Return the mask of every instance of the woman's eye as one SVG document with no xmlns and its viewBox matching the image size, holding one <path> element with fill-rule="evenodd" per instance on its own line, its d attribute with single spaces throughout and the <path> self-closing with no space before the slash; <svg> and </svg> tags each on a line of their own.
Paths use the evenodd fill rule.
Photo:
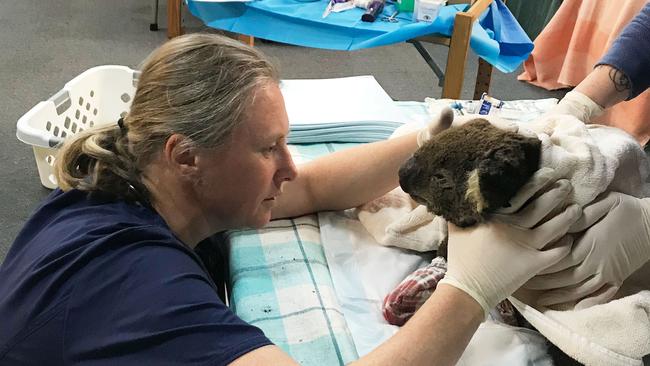
<svg viewBox="0 0 650 366">
<path fill-rule="evenodd" d="M 267 156 L 274 153 L 277 149 L 277 144 L 273 144 L 275 145 L 269 146 L 263 149 L 263 153 L 266 157 Z"/>
</svg>

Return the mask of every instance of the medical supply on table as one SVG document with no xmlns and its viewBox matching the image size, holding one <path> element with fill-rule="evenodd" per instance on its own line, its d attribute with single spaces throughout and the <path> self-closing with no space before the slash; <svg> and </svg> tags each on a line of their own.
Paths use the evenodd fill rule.
<svg viewBox="0 0 650 366">
<path fill-rule="evenodd" d="M 330 0 L 322 15 L 322 18 L 326 18 L 332 11 L 336 13 L 351 9 L 355 7 L 354 1 L 350 0 Z"/>
<path fill-rule="evenodd" d="M 451 108 L 455 110 L 457 110 L 460 115 L 464 115 L 465 113 L 463 112 L 464 108 L 462 104 L 460 102 L 456 101 L 451 104 L 450 105 Z"/>
<path fill-rule="evenodd" d="M 353 0 L 355 6 L 359 8 L 366 9 L 368 8 L 368 6 L 372 0 Z"/>
<path fill-rule="evenodd" d="M 385 16 L 380 19 L 385 22 L 396 23 L 400 21 L 395 17 L 399 14 L 399 10 L 397 10 L 394 12 L 388 17 Z"/>
<path fill-rule="evenodd" d="M 415 0 L 413 14 L 413 21 L 433 22 L 438 15 L 442 7 L 446 4 L 446 0 Z"/>
<path fill-rule="evenodd" d="M 397 0 L 396 3 L 396 7 L 398 11 L 403 12 L 413 12 L 414 10 L 414 0 Z"/>
<path fill-rule="evenodd" d="M 496 98 L 490 96 L 486 93 L 483 93 L 479 101 L 479 109 L 477 113 L 480 115 L 491 115 L 498 114 L 503 106 L 504 102 Z"/>
<path fill-rule="evenodd" d="M 382 13 L 385 4 L 385 0 L 372 0 L 368 5 L 365 13 L 362 15 L 361 20 L 365 22 L 374 22 L 378 16 Z"/>
</svg>

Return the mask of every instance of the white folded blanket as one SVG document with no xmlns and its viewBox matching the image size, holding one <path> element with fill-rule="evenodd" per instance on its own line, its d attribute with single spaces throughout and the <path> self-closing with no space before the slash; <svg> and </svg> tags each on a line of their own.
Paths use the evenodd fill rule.
<svg viewBox="0 0 650 366">
<path fill-rule="evenodd" d="M 647 183 L 649 173 L 648 160 L 640 145 L 630 135 L 619 129 L 597 125 L 586 125 L 572 116 L 556 115 L 519 125 L 519 132 L 524 135 L 537 136 L 542 142 L 541 167 L 553 168 L 557 174 L 557 179 L 565 178 L 570 180 L 574 188 L 572 201 L 581 205 L 587 204 L 605 191 L 616 191 L 639 197 L 650 196 L 650 187 Z M 530 302 L 511 299 L 523 316 L 544 335 L 566 353 L 586 365 L 643 365 L 642 357 L 650 352 L 650 290 L 650 279 L 650 275 L 636 276 L 635 291 L 619 292 L 618 299 L 586 309 L 560 311 L 529 306 Z M 388 218 L 389 208 L 384 206 L 380 225 L 373 221 L 376 217 L 362 209 L 359 215 L 360 220 L 379 242 L 387 238 L 386 229 L 398 222 L 418 222 L 418 230 L 413 230 L 414 235 L 400 244 L 394 240 L 385 244 L 411 248 L 413 240 L 421 244 L 417 249 L 435 249 L 446 237 L 446 232 L 435 216 L 426 217 L 416 206 L 408 210 L 403 205 L 401 211 L 389 211 L 396 216 Z M 407 227 L 400 226 L 401 233 L 410 233 Z M 427 231 L 433 240 L 426 243 Z M 391 239 L 401 239 L 397 235 Z M 392 195 L 400 193 L 393 190 Z"/>
</svg>

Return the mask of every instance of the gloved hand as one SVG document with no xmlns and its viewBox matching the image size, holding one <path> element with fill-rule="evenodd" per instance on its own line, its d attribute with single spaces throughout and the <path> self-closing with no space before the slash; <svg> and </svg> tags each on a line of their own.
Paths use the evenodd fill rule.
<svg viewBox="0 0 650 366">
<path fill-rule="evenodd" d="M 524 287 L 537 290 L 549 290 L 538 298 L 538 305 L 552 305 L 577 301 L 575 308 L 584 308 L 608 301 L 614 296 L 625 279 L 650 259 L 650 198 L 641 199 L 619 193 L 611 192 L 599 200 L 584 208 L 583 215 L 569 232 L 577 233 L 574 245 L 569 255 L 528 282 Z"/>
<path fill-rule="evenodd" d="M 572 189 L 568 180 L 558 180 L 552 188 L 514 214 L 510 215 L 494 214 L 484 223 L 477 226 L 461 229 L 450 224 L 448 239 L 448 270 L 444 278 L 440 283 L 451 285 L 465 292 L 475 299 L 483 308 L 486 314 L 499 302 L 511 294 L 527 281 L 540 271 L 556 263 L 569 253 L 572 242 L 569 235 L 558 241 L 581 216 L 581 209 L 576 205 L 572 205 L 548 220 L 540 224 L 549 214 L 565 205 Z"/>
<path fill-rule="evenodd" d="M 454 119 L 454 113 L 450 107 L 445 107 L 440 110 L 438 115 L 425 127 L 418 132 L 417 137 L 417 146 L 420 147 L 428 141 L 434 136 L 439 133 L 445 130 L 451 126 Z"/>
<path fill-rule="evenodd" d="M 568 114 L 573 116 L 584 122 L 586 124 L 590 123 L 591 118 L 601 115 L 605 109 L 599 105 L 582 93 L 574 90 L 567 93 L 563 99 L 545 115 L 560 114 Z"/>
</svg>

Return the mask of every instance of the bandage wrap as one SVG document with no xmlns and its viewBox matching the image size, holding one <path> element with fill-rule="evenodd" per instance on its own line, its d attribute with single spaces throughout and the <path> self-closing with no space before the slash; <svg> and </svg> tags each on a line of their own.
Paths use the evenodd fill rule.
<svg viewBox="0 0 650 366">
<path fill-rule="evenodd" d="M 447 261 L 442 257 L 435 257 L 430 264 L 425 267 L 418 269 L 405 278 L 396 288 L 385 297 L 382 310 L 384 318 L 391 324 L 400 326 L 405 324 L 408 319 L 417 311 L 432 294 L 436 288 L 438 283 L 444 276 L 447 270 Z"/>
<path fill-rule="evenodd" d="M 392 291 L 384 298 L 382 309 L 383 316 L 389 324 L 400 326 L 405 324 L 433 293 L 444 276 L 447 270 L 447 261 L 440 256 L 433 259 L 430 264 L 422 268 L 416 270 L 408 276 Z M 498 304 L 494 310 L 494 314 L 493 318 L 512 326 L 521 326 L 515 314 L 515 310 L 508 300 L 504 300 Z"/>
</svg>

